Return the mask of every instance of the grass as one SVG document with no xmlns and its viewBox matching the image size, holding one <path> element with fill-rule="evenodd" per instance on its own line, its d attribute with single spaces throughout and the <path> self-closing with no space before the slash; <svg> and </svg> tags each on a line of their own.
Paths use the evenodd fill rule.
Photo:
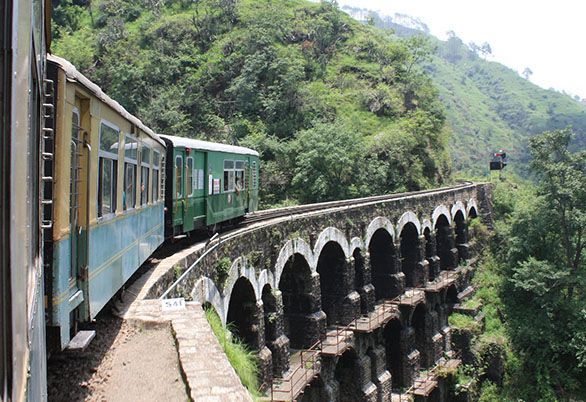
<svg viewBox="0 0 586 402">
<path fill-rule="evenodd" d="M 473 332 L 477 332 L 480 328 L 479 324 L 471 317 L 467 315 L 456 313 L 449 316 L 449 324 L 453 329 L 458 330 L 464 330 Z"/>
<path fill-rule="evenodd" d="M 259 393 L 258 374 L 258 368 L 255 355 L 242 341 L 232 336 L 228 328 L 224 327 L 219 316 L 211 307 L 205 310 L 206 317 L 214 333 L 221 345 L 230 363 L 233 367 L 244 385 L 253 397 L 257 398 L 261 395 Z"/>
</svg>

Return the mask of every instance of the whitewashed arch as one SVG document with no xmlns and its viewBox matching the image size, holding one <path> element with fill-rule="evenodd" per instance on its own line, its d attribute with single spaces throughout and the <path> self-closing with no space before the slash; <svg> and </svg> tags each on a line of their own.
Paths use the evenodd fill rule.
<svg viewBox="0 0 586 402">
<path fill-rule="evenodd" d="M 424 233 L 426 228 L 430 230 L 430 232 L 433 232 L 433 226 L 430 220 L 426 218 L 422 220 L 422 225 L 421 229 L 422 233 Z"/>
<path fill-rule="evenodd" d="M 262 292 L 265 285 L 270 285 L 272 289 L 276 288 L 273 274 L 270 270 L 264 269 L 260 272 L 257 282 L 258 288 L 258 294 L 260 294 L 262 300 Z"/>
<path fill-rule="evenodd" d="M 467 211 L 462 202 L 463 201 L 457 200 L 453 205 L 451 209 L 451 212 L 452 220 L 455 219 L 455 216 L 458 211 L 461 211 L 463 215 L 464 220 L 468 219 L 467 218 Z"/>
<path fill-rule="evenodd" d="M 227 316 L 227 312 L 225 311 L 223 299 L 220 292 L 213 281 L 209 277 L 203 276 L 196 282 L 191 295 L 192 300 L 196 301 L 202 304 L 207 303 L 211 304 L 219 315 L 223 325 L 226 325 Z"/>
<path fill-rule="evenodd" d="M 393 224 L 387 218 L 378 216 L 372 221 L 367 228 L 366 235 L 364 243 L 365 247 L 369 247 L 373 234 L 379 229 L 385 229 L 389 234 L 395 242 L 396 237 Z"/>
<path fill-rule="evenodd" d="M 356 249 L 358 249 L 362 251 L 362 252 L 366 252 L 368 250 L 365 250 L 364 244 L 360 238 L 359 237 L 355 237 L 351 239 L 349 249 L 349 254 L 352 256 Z"/>
<path fill-rule="evenodd" d="M 261 300 L 261 295 L 258 290 L 258 285 L 256 275 L 254 268 L 249 266 L 246 257 L 238 257 L 232 264 L 227 278 L 225 283 L 223 295 L 226 305 L 226 309 L 229 304 L 229 302 L 233 288 L 237 280 L 243 277 L 247 278 L 254 289 L 256 300 Z"/>
<path fill-rule="evenodd" d="M 433 212 L 432 217 L 433 228 L 435 228 L 437 221 L 438 220 L 440 215 L 445 215 L 450 225 L 452 223 L 451 214 L 449 210 L 445 205 L 441 204 L 435 208 Z"/>
<path fill-rule="evenodd" d="M 275 266 L 275 275 L 274 279 L 275 287 L 278 287 L 283 270 L 289 258 L 295 254 L 299 254 L 305 258 L 312 273 L 316 272 L 316 265 L 314 262 L 314 257 L 311 248 L 307 242 L 300 238 L 296 238 L 288 241 L 281 249 Z"/>
<path fill-rule="evenodd" d="M 316 260 L 320 258 L 319 257 L 323 248 L 328 242 L 332 241 L 338 244 L 342 249 L 347 259 L 350 256 L 349 249 L 350 248 L 347 240 L 343 232 L 335 227 L 328 227 L 321 232 L 316 242 L 314 247 L 313 254 Z"/>
<path fill-rule="evenodd" d="M 470 216 L 470 213 L 472 209 L 473 207 L 475 211 L 477 216 L 479 216 L 479 210 L 475 199 L 473 198 L 471 198 L 467 203 L 467 215 Z"/>
<path fill-rule="evenodd" d="M 404 227 L 407 223 L 413 223 L 415 226 L 417 230 L 418 235 L 421 235 L 422 231 L 421 230 L 421 224 L 417 216 L 414 212 L 410 211 L 408 211 L 404 213 L 403 214 L 400 218 L 397 225 L 397 229 L 396 233 L 400 235 L 401 232 Z"/>
</svg>

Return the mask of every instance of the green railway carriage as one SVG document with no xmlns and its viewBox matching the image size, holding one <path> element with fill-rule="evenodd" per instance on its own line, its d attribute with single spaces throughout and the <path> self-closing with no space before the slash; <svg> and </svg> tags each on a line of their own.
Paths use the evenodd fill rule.
<svg viewBox="0 0 586 402">
<path fill-rule="evenodd" d="M 248 212 L 254 211 L 258 208 L 259 168 L 259 157 L 257 152 L 248 148 L 171 136 L 161 135 L 167 146 L 167 152 L 165 198 L 165 233 L 167 237 L 205 228 L 214 229 L 221 223 L 238 221 Z"/>
</svg>

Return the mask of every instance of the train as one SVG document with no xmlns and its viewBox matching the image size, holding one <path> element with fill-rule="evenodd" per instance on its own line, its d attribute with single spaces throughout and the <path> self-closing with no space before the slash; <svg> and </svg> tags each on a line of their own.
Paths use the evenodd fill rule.
<svg viewBox="0 0 586 402">
<path fill-rule="evenodd" d="M 46 371 L 43 260 L 42 256 L 43 228 L 47 226 L 42 210 L 51 202 L 42 197 L 45 185 L 50 186 L 50 177 L 44 170 L 44 162 L 51 157 L 43 147 L 53 134 L 43 128 L 45 115 L 51 112 L 47 104 L 45 85 L 46 54 L 49 43 L 50 2 L 23 0 L 0 1 L 0 16 L 3 22 L 0 26 L 0 107 L 1 111 L 0 128 L 0 351 L 0 401 L 41 401 L 47 399 L 46 382 Z"/>
<path fill-rule="evenodd" d="M 123 285 L 156 250 L 173 237 L 203 230 L 213 233 L 226 223 L 232 224 L 258 208 L 260 154 L 249 148 L 157 134 L 106 94 L 66 60 L 50 54 L 50 2 L 39 0 L 11 0 L 0 3 L 0 13 L 5 23 L 1 26 L 0 100 L 3 116 L 0 127 L 0 231 L 0 401 L 47 401 L 46 357 L 55 351 L 84 348 L 92 339 L 91 323 Z"/>
<path fill-rule="evenodd" d="M 52 208 L 52 227 L 44 242 L 47 333 L 49 351 L 85 347 L 93 335 L 86 327 L 138 269 L 166 239 L 200 230 L 213 232 L 225 223 L 238 221 L 258 207 L 258 193 L 259 153 L 248 148 L 167 135 L 158 135 L 106 94 L 66 60 L 53 55 L 47 55 L 47 77 L 53 83 L 54 115 L 47 127 L 55 132 L 53 170 L 55 178 L 51 192 Z"/>
</svg>

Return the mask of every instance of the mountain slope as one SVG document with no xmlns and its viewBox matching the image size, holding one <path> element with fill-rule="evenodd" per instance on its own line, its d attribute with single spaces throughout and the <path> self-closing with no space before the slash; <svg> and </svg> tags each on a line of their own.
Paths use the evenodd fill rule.
<svg viewBox="0 0 586 402">
<path fill-rule="evenodd" d="M 528 157 L 526 144 L 529 137 L 540 132 L 572 125 L 576 134 L 575 147 L 586 147 L 586 106 L 566 95 L 552 90 L 545 90 L 518 75 L 514 70 L 481 57 L 483 49 L 466 45 L 454 34 L 446 41 L 441 41 L 429 34 L 429 30 L 421 21 L 410 19 L 405 16 L 388 17 L 360 8 L 344 7 L 345 11 L 359 19 L 365 20 L 400 37 L 425 36 L 435 50 L 427 68 L 440 92 L 440 96 L 446 108 L 447 119 L 453 130 L 451 152 L 455 169 L 476 174 L 486 172 L 490 152 L 502 148 L 508 150 L 511 157 L 511 167 L 521 174 L 525 174 Z"/>
</svg>

